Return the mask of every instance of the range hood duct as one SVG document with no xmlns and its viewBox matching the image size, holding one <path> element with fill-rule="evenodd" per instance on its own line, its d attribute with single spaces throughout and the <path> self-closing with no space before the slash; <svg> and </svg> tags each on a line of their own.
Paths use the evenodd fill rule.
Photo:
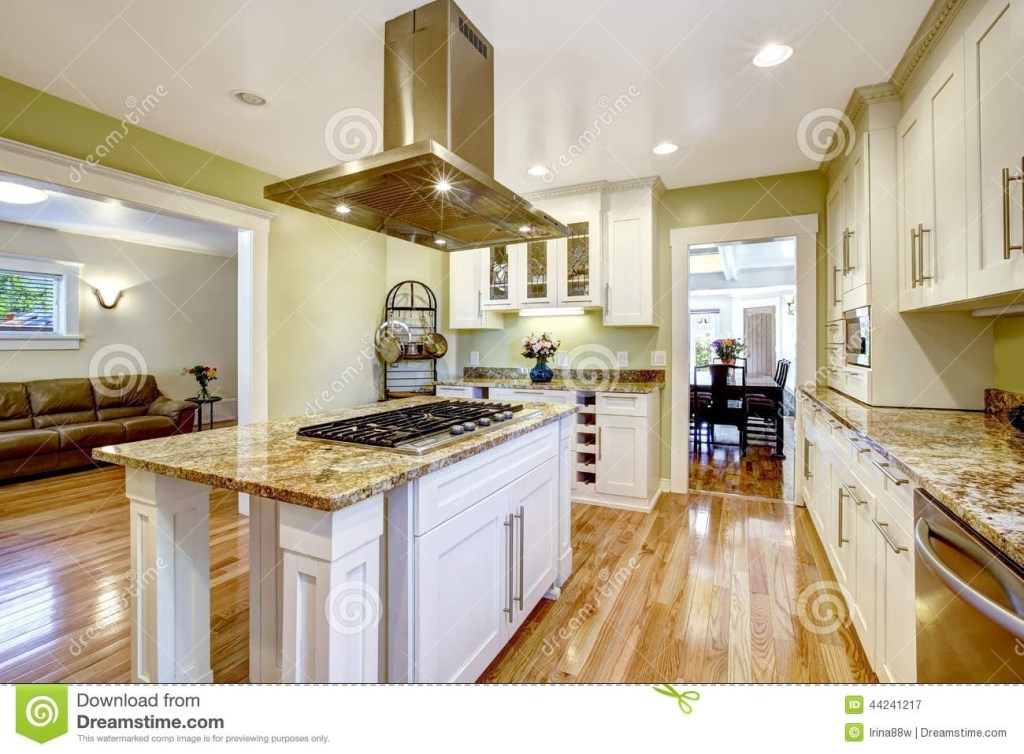
<svg viewBox="0 0 1024 754">
<path fill-rule="evenodd" d="M 383 149 L 380 153 L 267 186 L 263 195 L 268 199 L 436 249 L 451 251 L 568 236 L 568 228 L 494 180 L 494 49 L 452 0 L 438 0 L 386 22 L 385 31 Z M 341 204 L 348 210 L 342 215 L 336 210 Z"/>
</svg>

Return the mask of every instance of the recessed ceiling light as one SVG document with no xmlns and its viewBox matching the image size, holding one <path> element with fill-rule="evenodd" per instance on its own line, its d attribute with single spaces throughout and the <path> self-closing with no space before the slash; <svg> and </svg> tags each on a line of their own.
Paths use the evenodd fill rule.
<svg viewBox="0 0 1024 754">
<path fill-rule="evenodd" d="M 441 246 L 445 246 L 447 241 L 443 238 L 436 238 L 434 242 L 437 245 Z"/>
<path fill-rule="evenodd" d="M 336 213 L 344 215 L 350 213 L 351 209 L 348 205 L 341 203 L 343 204 L 338 204 L 335 208 Z"/>
<path fill-rule="evenodd" d="M 451 183 L 446 180 L 442 179 L 438 180 L 435 186 L 438 191 L 445 192 L 449 191 L 452 187 Z"/>
<path fill-rule="evenodd" d="M 538 164 L 530 167 L 527 171 L 529 175 L 539 177 L 541 177 L 549 174 L 550 170 L 546 166 Z"/>
<path fill-rule="evenodd" d="M 34 204 L 45 201 L 49 196 L 47 192 L 36 188 L 6 181 L 0 181 L 0 202 L 23 205 Z"/>
<path fill-rule="evenodd" d="M 659 155 L 666 155 L 674 153 L 678 150 L 678 145 L 668 142 L 662 142 L 653 148 L 653 153 Z"/>
<path fill-rule="evenodd" d="M 263 107 L 267 104 L 267 100 L 263 97 L 253 92 L 244 90 L 232 90 L 229 95 L 236 101 L 247 106 L 258 107 Z"/>
<path fill-rule="evenodd" d="M 793 50 L 790 46 L 773 44 L 765 47 L 753 58 L 754 65 L 762 68 L 776 66 L 788 60 L 793 55 Z"/>
<path fill-rule="evenodd" d="M 518 228 L 518 232 L 525 234 L 529 233 L 532 231 L 532 227 L 528 225 L 523 225 Z"/>
</svg>

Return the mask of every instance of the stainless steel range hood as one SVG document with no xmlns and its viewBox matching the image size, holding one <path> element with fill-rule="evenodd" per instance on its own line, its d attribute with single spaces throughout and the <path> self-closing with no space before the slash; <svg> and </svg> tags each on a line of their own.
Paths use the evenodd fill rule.
<svg viewBox="0 0 1024 754">
<path fill-rule="evenodd" d="M 430 247 L 449 251 L 566 236 L 569 229 L 493 179 L 494 49 L 452 0 L 438 0 L 386 22 L 385 32 L 383 152 L 265 187 L 266 198 Z"/>
</svg>

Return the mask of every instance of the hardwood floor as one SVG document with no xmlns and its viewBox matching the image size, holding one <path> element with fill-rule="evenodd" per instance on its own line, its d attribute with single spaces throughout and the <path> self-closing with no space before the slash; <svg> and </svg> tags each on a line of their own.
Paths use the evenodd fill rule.
<svg viewBox="0 0 1024 754">
<path fill-rule="evenodd" d="M 795 432 L 794 419 L 790 416 L 786 420 L 786 427 L 784 447 L 785 459 L 772 458 L 773 447 L 763 445 L 751 445 L 744 455 L 735 445 L 738 441 L 738 431 L 729 427 L 719 427 L 715 438 L 734 445 L 721 445 L 709 446 L 706 442 L 698 449 L 691 444 L 689 476 L 691 490 L 770 498 L 792 502 L 794 498 Z"/>
<path fill-rule="evenodd" d="M 574 504 L 574 572 L 557 601 L 543 600 L 514 639 L 480 679 L 487 682 L 580 681 L 785 681 L 840 682 L 874 680 L 849 622 L 833 627 L 816 625 L 807 606 L 836 595 L 814 585 L 835 581 L 805 510 L 780 503 L 696 494 L 688 496 L 665 495 L 649 515 Z M 122 468 L 113 467 L 0 486 L 0 681 L 127 682 L 129 674 L 129 598 L 133 575 L 129 573 L 128 509 Z M 211 497 L 212 658 L 217 683 L 245 682 L 248 670 L 248 519 L 237 514 L 235 494 L 215 490 Z"/>
</svg>

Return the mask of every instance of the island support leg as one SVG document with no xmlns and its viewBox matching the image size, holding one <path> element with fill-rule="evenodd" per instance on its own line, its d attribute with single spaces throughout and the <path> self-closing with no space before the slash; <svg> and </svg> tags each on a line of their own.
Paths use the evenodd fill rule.
<svg viewBox="0 0 1024 754">
<path fill-rule="evenodd" d="M 280 503 L 280 546 L 283 551 L 282 680 L 286 682 L 378 682 L 384 680 L 379 654 L 381 623 L 385 616 L 384 608 L 386 591 L 381 582 L 382 539 L 384 531 L 384 497 L 379 495 L 335 512 L 325 512 L 291 504 Z"/>
<path fill-rule="evenodd" d="M 131 678 L 134 683 L 212 683 L 210 657 L 209 493 L 209 487 L 136 469 L 126 469 L 126 494 L 130 501 L 130 561 L 129 586 L 131 621 Z"/>
</svg>

